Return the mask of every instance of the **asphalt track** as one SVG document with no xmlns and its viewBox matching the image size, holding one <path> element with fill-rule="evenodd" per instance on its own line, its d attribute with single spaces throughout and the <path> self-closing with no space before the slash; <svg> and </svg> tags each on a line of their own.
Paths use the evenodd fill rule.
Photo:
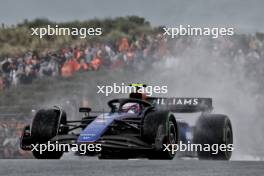
<svg viewBox="0 0 264 176">
<path fill-rule="evenodd" d="M 183 160 L 177 159 L 170 161 L 161 161 L 139 160 L 108 160 L 86 159 L 46 160 L 35 160 L 31 159 L 25 160 L 19 159 L 15 160 L 8 159 L 4 160 L 0 160 L 0 176 L 47 176 L 116 176 L 120 175 L 127 176 L 137 176 L 141 175 L 146 176 L 214 176 L 264 176 L 264 162 L 246 161 L 232 161 L 228 162 L 224 161 L 210 161 L 188 160 Z"/>
</svg>

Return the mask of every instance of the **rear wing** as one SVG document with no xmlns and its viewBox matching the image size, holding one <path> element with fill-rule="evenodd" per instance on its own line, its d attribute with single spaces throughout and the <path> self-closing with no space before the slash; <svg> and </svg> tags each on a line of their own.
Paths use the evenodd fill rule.
<svg viewBox="0 0 264 176">
<path fill-rule="evenodd" d="M 212 98 L 202 98 L 182 97 L 175 97 L 171 98 L 159 97 L 147 97 L 147 99 L 145 99 L 158 109 L 161 110 L 168 110 L 174 112 L 184 113 L 184 112 L 188 113 L 195 112 L 199 112 L 212 111 L 213 108 L 212 103 Z"/>
</svg>

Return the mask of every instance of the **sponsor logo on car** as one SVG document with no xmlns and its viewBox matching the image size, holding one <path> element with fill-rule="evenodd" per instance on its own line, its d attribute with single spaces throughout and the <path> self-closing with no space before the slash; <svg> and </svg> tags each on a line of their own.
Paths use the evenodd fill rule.
<svg viewBox="0 0 264 176">
<path fill-rule="evenodd" d="M 158 98 L 155 103 L 159 105 L 186 105 L 195 106 L 199 104 L 199 99 L 197 98 Z"/>
</svg>

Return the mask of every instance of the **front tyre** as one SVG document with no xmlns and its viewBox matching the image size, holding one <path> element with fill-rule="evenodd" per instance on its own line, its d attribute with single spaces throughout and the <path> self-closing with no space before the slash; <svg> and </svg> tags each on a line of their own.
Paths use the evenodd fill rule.
<svg viewBox="0 0 264 176">
<path fill-rule="evenodd" d="M 177 144 L 177 133 L 175 125 L 172 121 L 169 121 L 168 130 L 169 130 L 168 132 L 168 136 L 164 137 L 163 142 L 163 144 L 165 144 L 169 146 L 172 146 L 176 144 Z M 175 157 L 176 153 L 177 152 L 170 150 L 172 151 L 165 150 L 167 151 L 160 151 L 155 154 L 157 155 L 156 159 L 162 159 L 171 160 Z M 169 147 L 171 148 L 173 147 Z"/>
<path fill-rule="evenodd" d="M 175 151 L 169 150 L 164 150 L 164 145 L 171 146 L 168 148 L 172 149 L 172 146 L 178 143 L 179 135 L 178 136 L 177 124 L 175 119 L 173 115 L 167 112 L 157 114 L 160 115 L 157 117 L 167 119 L 165 123 L 160 123 L 156 131 L 155 143 L 156 149 L 150 152 L 148 156 L 149 159 L 171 160 L 175 157 L 176 153 Z"/>
<path fill-rule="evenodd" d="M 62 151 L 45 151 L 40 154 L 40 152 L 38 151 L 34 151 L 36 150 L 32 151 L 33 156 L 37 159 L 60 159 L 62 157 L 63 153 Z"/>
<path fill-rule="evenodd" d="M 60 112 L 59 110 L 55 109 L 49 109 L 47 110 L 42 110 L 38 111 L 34 118 L 32 122 L 31 129 L 31 140 L 36 144 L 44 144 L 46 143 L 55 136 L 59 134 L 64 134 L 68 132 L 64 131 L 60 131 L 60 124 L 65 124 L 66 122 L 66 116 L 65 112 Z M 63 156 L 63 152 L 59 151 L 45 151 L 41 153 L 39 151 L 33 150 L 32 153 L 35 158 L 40 159 L 59 159 Z"/>
</svg>

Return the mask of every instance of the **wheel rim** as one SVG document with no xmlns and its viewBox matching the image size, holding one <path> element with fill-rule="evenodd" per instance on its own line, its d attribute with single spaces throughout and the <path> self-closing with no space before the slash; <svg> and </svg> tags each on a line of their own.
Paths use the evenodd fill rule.
<svg viewBox="0 0 264 176">
<path fill-rule="evenodd" d="M 169 134 L 167 144 L 172 144 L 170 145 L 176 144 L 176 132 L 175 127 L 173 123 L 170 123 L 169 132 Z M 174 153 L 173 155 L 172 151 L 170 151 L 168 152 L 171 157 L 172 157 L 176 154 Z"/>
</svg>

